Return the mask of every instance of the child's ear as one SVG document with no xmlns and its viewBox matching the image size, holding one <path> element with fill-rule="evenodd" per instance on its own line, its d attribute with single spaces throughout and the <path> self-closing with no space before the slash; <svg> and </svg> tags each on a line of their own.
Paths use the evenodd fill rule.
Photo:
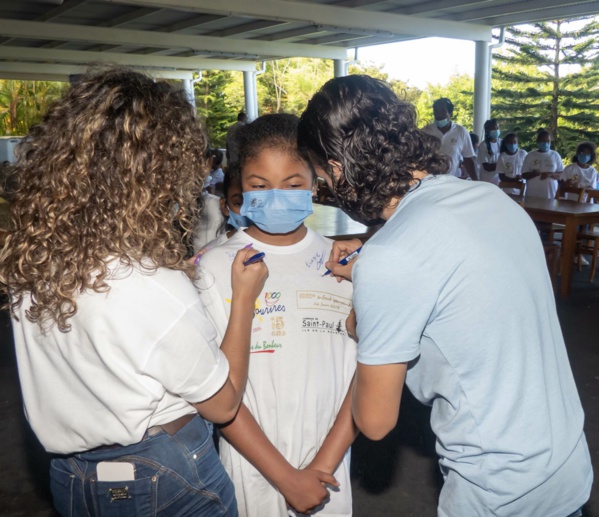
<svg viewBox="0 0 599 517">
<path fill-rule="evenodd" d="M 227 206 L 226 199 L 224 198 L 220 198 L 219 202 L 220 204 L 220 208 L 221 212 L 225 217 L 229 217 L 229 210 Z"/>
</svg>

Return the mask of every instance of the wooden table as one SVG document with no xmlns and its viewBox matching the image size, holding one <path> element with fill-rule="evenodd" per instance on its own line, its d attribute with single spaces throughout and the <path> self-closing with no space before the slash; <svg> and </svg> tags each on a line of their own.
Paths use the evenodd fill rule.
<svg viewBox="0 0 599 517">
<path fill-rule="evenodd" d="M 380 226 L 366 226 L 353 220 L 339 208 L 315 203 L 313 206 L 314 213 L 305 220 L 305 225 L 309 228 L 327 237 L 339 240 L 353 238 L 358 238 L 362 240 L 366 240 L 376 232 Z"/>
<path fill-rule="evenodd" d="M 599 204 L 580 203 L 575 201 L 536 198 L 516 196 L 510 196 L 515 200 L 520 203 L 534 221 L 563 224 L 565 227 L 562 240 L 561 276 L 560 291 L 561 296 L 566 297 L 570 294 L 575 253 L 577 232 L 580 225 L 599 224 Z"/>
</svg>

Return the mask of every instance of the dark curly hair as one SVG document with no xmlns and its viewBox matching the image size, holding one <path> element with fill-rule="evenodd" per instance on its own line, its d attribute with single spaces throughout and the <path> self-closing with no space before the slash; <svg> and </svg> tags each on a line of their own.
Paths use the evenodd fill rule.
<svg viewBox="0 0 599 517">
<path fill-rule="evenodd" d="M 583 141 L 577 145 L 576 152 L 572 159 L 572 163 L 578 163 L 577 155 L 587 149 L 590 151 L 590 161 L 586 163 L 590 165 L 594 163 L 596 159 L 596 144 L 590 141 Z"/>
<path fill-rule="evenodd" d="M 32 129 L 21 145 L 19 161 L 14 169 L 15 191 L 10 210 L 10 228 L 0 235 L 0 292 L 9 293 L 12 316 L 23 303 L 28 303 L 27 318 L 43 327 L 56 323 L 61 331 L 70 330 L 68 319 L 77 312 L 77 296 L 86 290 L 107 292 L 108 261 L 116 259 L 128 266 L 138 262 L 151 271 L 162 267 L 185 271 L 192 277 L 194 268 L 185 262 L 186 247 L 174 220 L 187 233 L 192 228 L 207 167 L 204 155 L 207 139 L 184 92 L 128 69 L 112 68 L 91 71 L 74 84 L 48 112 L 41 123 Z"/>
<path fill-rule="evenodd" d="M 297 116 L 290 114 L 267 114 L 258 118 L 251 123 L 244 126 L 240 129 L 239 166 L 241 170 L 248 161 L 256 157 L 265 149 L 277 149 L 286 152 L 300 160 L 305 160 L 299 153 L 297 147 L 297 130 L 299 120 Z"/>
<path fill-rule="evenodd" d="M 298 130 L 298 143 L 302 154 L 333 177 L 329 160 L 338 161 L 342 166 L 342 174 L 338 181 L 334 180 L 334 192 L 342 209 L 366 221 L 373 221 L 379 218 L 392 199 L 403 197 L 414 185 L 413 172 L 420 171 L 436 175 L 446 173 L 449 166 L 448 158 L 439 153 L 440 140 L 416 128 L 417 118 L 415 107 L 410 103 L 399 100 L 385 82 L 363 75 L 353 75 L 330 80 L 314 95 L 300 119 Z"/>
</svg>

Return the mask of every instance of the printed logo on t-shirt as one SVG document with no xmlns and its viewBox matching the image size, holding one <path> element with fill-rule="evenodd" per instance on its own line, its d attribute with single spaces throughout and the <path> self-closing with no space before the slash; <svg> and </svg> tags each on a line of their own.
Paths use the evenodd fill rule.
<svg viewBox="0 0 599 517">
<path fill-rule="evenodd" d="M 302 332 L 322 332 L 339 334 L 345 336 L 346 332 L 344 321 L 343 319 L 326 320 L 316 317 L 304 317 L 302 321 Z"/>
<path fill-rule="evenodd" d="M 284 319 L 282 316 L 270 317 L 271 323 L 271 336 L 286 336 Z"/>
<path fill-rule="evenodd" d="M 504 165 L 506 170 L 509 171 L 512 167 L 513 166 L 511 162 L 505 162 L 505 164 Z"/>
<path fill-rule="evenodd" d="M 250 345 L 250 354 L 261 353 L 274 353 L 278 349 L 282 348 L 282 344 L 276 340 L 272 339 L 273 340 L 268 340 L 256 341 Z"/>
<path fill-rule="evenodd" d="M 265 292 L 263 297 L 265 305 L 264 307 L 261 306 L 259 298 L 256 302 L 254 316 L 259 318 L 263 316 L 277 312 L 285 312 L 286 310 L 285 305 L 279 303 L 281 295 L 281 292 Z"/>
</svg>

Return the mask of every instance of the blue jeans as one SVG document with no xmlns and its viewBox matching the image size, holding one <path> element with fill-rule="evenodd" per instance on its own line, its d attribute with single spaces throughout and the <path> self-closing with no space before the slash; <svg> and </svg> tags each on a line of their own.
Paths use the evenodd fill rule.
<svg viewBox="0 0 599 517">
<path fill-rule="evenodd" d="M 198 415 L 172 436 L 163 431 L 150 437 L 146 435 L 138 444 L 110 449 L 104 448 L 53 459 L 51 465 L 51 488 L 56 508 L 61 515 L 67 517 L 95 516 L 102 517 L 203 516 L 210 517 L 223 516 L 234 517 L 238 515 L 233 485 L 218 458 L 207 423 Z M 135 467 L 135 481 L 97 481 L 96 464 L 102 461 L 114 461 L 131 462 Z"/>
</svg>

